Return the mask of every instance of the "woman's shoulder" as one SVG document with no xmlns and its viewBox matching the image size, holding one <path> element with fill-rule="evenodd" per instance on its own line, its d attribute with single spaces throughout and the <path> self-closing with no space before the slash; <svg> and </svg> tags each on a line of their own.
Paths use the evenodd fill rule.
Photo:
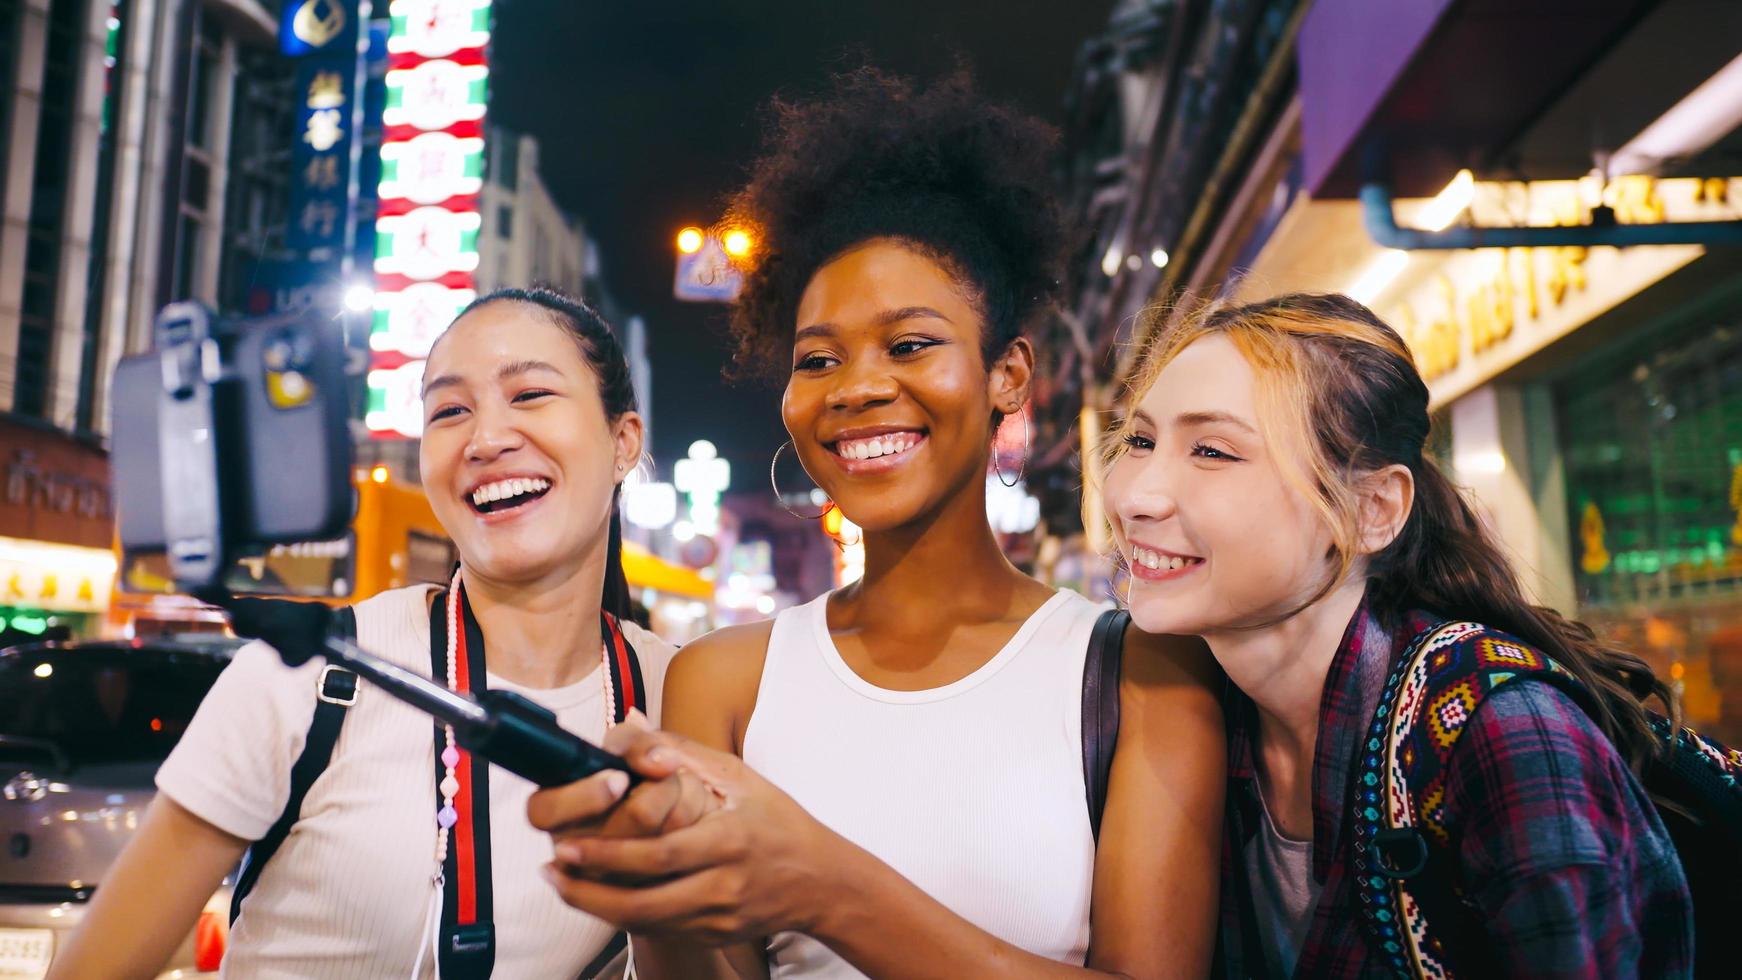
<svg viewBox="0 0 1742 980">
<path fill-rule="evenodd" d="M 696 680 L 738 686 L 747 681 L 754 685 L 759 682 L 775 622 L 770 619 L 749 623 L 722 627 L 686 644 L 676 652 L 671 669 L 674 675 L 681 673 Z"/>
</svg>

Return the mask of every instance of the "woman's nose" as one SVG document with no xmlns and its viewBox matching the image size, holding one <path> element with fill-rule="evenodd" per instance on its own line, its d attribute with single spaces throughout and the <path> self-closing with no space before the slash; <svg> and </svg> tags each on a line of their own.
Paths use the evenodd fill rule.
<svg viewBox="0 0 1742 980">
<path fill-rule="evenodd" d="M 1166 477 L 1165 467 L 1152 460 L 1136 460 L 1128 457 L 1115 464 L 1115 472 L 1108 481 L 1104 505 L 1126 525 L 1158 522 L 1174 516 L 1177 511 L 1177 501 Z"/>
<path fill-rule="evenodd" d="M 479 462 L 490 462 L 524 444 L 524 436 L 513 423 L 511 413 L 495 407 L 480 405 L 474 411 L 472 432 L 466 448 L 467 460 Z"/>
<path fill-rule="evenodd" d="M 849 411 L 856 411 L 893 401 L 897 395 L 898 387 L 893 377 L 886 371 L 874 365 L 858 368 L 849 367 L 837 374 L 836 381 L 829 393 L 828 402 L 830 408 Z"/>
</svg>

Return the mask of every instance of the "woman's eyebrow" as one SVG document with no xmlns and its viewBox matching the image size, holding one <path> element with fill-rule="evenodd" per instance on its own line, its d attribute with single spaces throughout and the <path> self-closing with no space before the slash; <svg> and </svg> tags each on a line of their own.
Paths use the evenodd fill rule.
<svg viewBox="0 0 1742 980">
<path fill-rule="evenodd" d="M 1182 413 L 1175 418 L 1176 425 L 1182 428 L 1215 424 L 1228 424 L 1256 435 L 1255 427 L 1238 416 L 1222 411 L 1198 411 Z"/>
<path fill-rule="evenodd" d="M 923 306 L 909 306 L 897 309 L 884 311 L 877 316 L 876 321 L 879 326 L 887 326 L 907 320 L 921 318 L 931 318 L 951 322 L 949 318 L 934 308 Z"/>
</svg>

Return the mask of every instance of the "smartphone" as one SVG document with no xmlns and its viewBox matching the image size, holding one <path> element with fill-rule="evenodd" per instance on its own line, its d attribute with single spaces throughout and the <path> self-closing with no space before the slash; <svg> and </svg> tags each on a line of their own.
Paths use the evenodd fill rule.
<svg viewBox="0 0 1742 980">
<path fill-rule="evenodd" d="M 216 585 L 232 561 L 279 544 L 336 538 L 345 532 L 354 510 L 343 341 L 337 324 L 313 313 L 244 320 L 221 320 L 195 304 L 177 303 L 160 312 L 155 327 L 157 349 L 120 360 L 111 388 L 111 436 L 120 538 L 126 557 L 167 553 L 178 588 Z"/>
</svg>

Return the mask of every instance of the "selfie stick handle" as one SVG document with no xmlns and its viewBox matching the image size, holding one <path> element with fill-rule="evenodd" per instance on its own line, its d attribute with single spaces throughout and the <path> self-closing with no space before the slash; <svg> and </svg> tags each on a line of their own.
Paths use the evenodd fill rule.
<svg viewBox="0 0 1742 980">
<path fill-rule="evenodd" d="M 562 728 L 553 712 L 517 694 L 498 690 L 483 690 L 476 698 L 450 690 L 402 667 L 367 652 L 346 637 L 327 636 L 324 651 L 328 661 L 352 670 L 395 698 L 453 727 L 457 745 L 542 787 L 565 785 L 607 769 L 621 770 L 637 781 L 625 760 L 594 745 Z"/>
</svg>

